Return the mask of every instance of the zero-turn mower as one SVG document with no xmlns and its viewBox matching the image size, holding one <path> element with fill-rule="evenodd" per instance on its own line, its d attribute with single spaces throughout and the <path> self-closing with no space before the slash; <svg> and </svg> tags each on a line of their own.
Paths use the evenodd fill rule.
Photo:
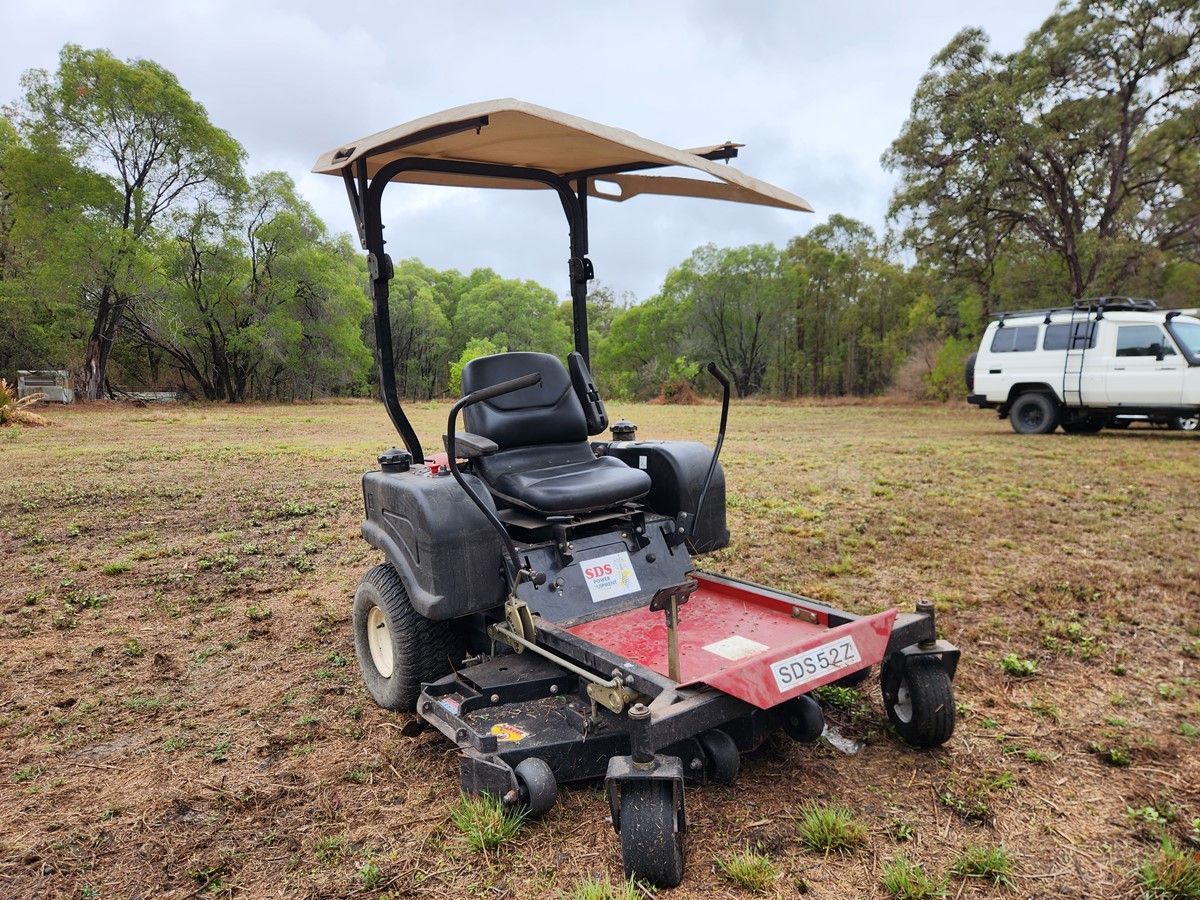
<svg viewBox="0 0 1200 900">
<path fill-rule="evenodd" d="M 610 426 L 589 367 L 586 291 L 594 272 L 588 254 L 588 199 L 625 200 L 640 194 L 702 197 L 811 212 L 803 199 L 723 164 L 738 155 L 737 143 L 679 150 L 567 114 L 515 100 L 496 100 L 444 111 L 339 147 L 319 160 L 313 171 L 343 177 L 368 262 L 382 399 L 406 449 L 389 449 L 363 478 L 364 538 L 386 558 L 365 574 L 354 597 L 352 619 L 358 661 L 370 695 L 384 708 L 415 713 L 459 746 L 462 790 L 489 793 L 535 817 L 553 807 L 559 783 L 603 778 L 627 876 L 670 887 L 682 880 L 686 831 L 685 783 L 733 782 L 741 758 L 779 728 L 796 741 L 815 742 L 823 731 L 822 710 L 809 692 L 830 682 L 857 683 L 879 663 L 885 711 L 899 737 L 918 747 L 935 747 L 950 738 L 955 722 L 952 682 L 960 651 L 936 635 L 933 604 L 861 617 L 800 596 L 696 569 L 693 557 L 727 546 L 724 474 L 718 460 L 728 415 L 730 384 L 713 363 L 707 369 L 724 389 L 715 449 L 694 442 L 639 440 L 630 422 L 613 423 L 611 440 L 592 440 Z M 381 196 L 391 182 L 490 188 L 545 189 L 556 193 L 568 220 L 574 346 L 566 365 L 548 353 L 508 352 L 472 360 L 462 370 L 463 397 L 450 408 L 441 453 L 426 453 L 397 397 L 388 298 L 392 264 L 384 248 Z M 699 170 L 705 178 L 643 174 L 665 166 Z"/>
</svg>

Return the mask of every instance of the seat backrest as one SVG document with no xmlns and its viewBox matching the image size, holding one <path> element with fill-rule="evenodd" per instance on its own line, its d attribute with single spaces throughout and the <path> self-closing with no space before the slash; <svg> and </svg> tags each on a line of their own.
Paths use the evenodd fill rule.
<svg viewBox="0 0 1200 900">
<path fill-rule="evenodd" d="M 535 372 L 542 375 L 541 383 L 470 406 L 463 412 L 468 431 L 493 440 L 502 450 L 517 447 L 587 441 L 588 432 L 584 412 L 566 369 L 557 357 L 550 354 L 529 352 L 510 352 L 473 359 L 462 369 L 462 389 L 465 394 L 508 380 Z"/>
</svg>

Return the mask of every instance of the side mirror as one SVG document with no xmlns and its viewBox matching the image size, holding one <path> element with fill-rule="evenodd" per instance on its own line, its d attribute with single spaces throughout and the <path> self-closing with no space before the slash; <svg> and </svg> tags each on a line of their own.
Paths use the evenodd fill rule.
<svg viewBox="0 0 1200 900">
<path fill-rule="evenodd" d="M 1160 343 L 1153 343 L 1150 348 L 1154 353 L 1155 359 L 1160 362 L 1164 360 L 1165 356 L 1165 351 L 1163 345 Z"/>
</svg>

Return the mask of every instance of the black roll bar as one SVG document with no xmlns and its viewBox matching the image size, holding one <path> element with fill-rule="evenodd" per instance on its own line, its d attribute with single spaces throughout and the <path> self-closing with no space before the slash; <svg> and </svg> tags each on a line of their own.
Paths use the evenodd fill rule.
<svg viewBox="0 0 1200 900">
<path fill-rule="evenodd" d="M 556 190 L 568 222 L 570 254 L 568 265 L 571 291 L 574 345 L 586 363 L 590 363 L 586 304 L 587 282 L 594 277 L 593 266 L 587 257 L 588 245 L 586 206 L 589 175 L 576 177 L 574 189 L 568 180 L 550 171 L 526 167 L 418 157 L 401 158 L 385 164 L 369 179 L 364 157 L 355 161 L 355 172 L 348 165 L 342 172 L 361 242 L 368 255 L 377 362 L 379 368 L 381 396 L 390 419 L 417 464 L 424 463 L 425 457 L 419 439 L 404 411 L 396 392 L 395 367 L 392 345 L 388 283 L 394 274 L 391 260 L 385 251 L 381 207 L 383 191 L 395 176 L 407 171 L 420 171 L 538 182 Z M 471 122 L 466 127 L 478 127 L 479 123 Z"/>
</svg>

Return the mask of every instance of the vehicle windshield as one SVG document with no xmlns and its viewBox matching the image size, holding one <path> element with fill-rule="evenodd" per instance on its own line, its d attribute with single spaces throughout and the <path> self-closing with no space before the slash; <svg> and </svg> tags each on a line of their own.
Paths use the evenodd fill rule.
<svg viewBox="0 0 1200 900">
<path fill-rule="evenodd" d="M 1173 325 L 1174 336 L 1194 355 L 1200 356 L 1200 323 L 1176 321 Z"/>
</svg>

